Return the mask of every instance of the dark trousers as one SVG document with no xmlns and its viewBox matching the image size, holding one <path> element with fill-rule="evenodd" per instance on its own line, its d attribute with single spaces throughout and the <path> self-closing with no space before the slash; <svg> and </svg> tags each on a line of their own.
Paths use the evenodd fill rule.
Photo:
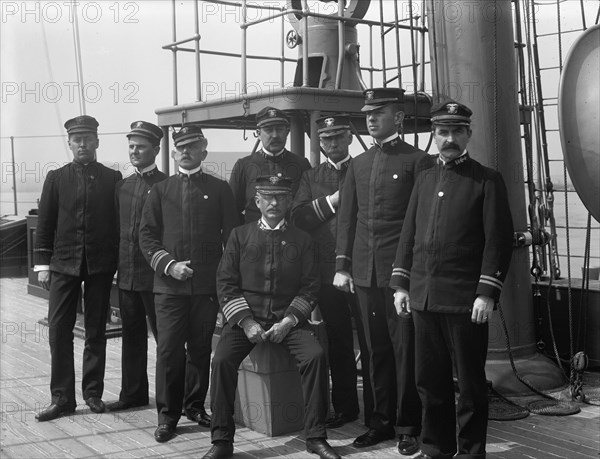
<svg viewBox="0 0 600 459">
<path fill-rule="evenodd" d="M 416 388 L 415 377 L 414 330 L 412 317 L 404 318 L 397 315 L 393 302 L 393 290 L 389 288 L 365 287 L 356 286 L 357 297 L 361 310 L 370 359 L 370 375 L 374 399 L 374 409 L 369 427 L 377 430 L 388 431 L 396 426 L 397 433 L 418 436 L 421 430 L 421 404 Z"/>
<path fill-rule="evenodd" d="M 331 396 L 333 408 L 336 413 L 343 413 L 349 416 L 356 416 L 359 412 L 357 389 L 357 378 L 352 325 L 352 316 L 356 316 L 357 324 L 361 323 L 354 295 L 342 292 L 331 285 L 324 284 L 321 288 L 319 298 L 319 306 L 326 328 L 328 339 L 328 356 L 332 385 Z M 366 366 L 362 365 L 366 383 L 363 383 L 363 396 L 365 408 L 365 423 L 368 423 L 372 410 L 372 395 L 368 375 L 368 352 L 362 328 L 358 326 L 359 343 L 361 350 L 361 363 L 366 361 Z"/>
<path fill-rule="evenodd" d="M 153 292 L 147 291 L 132 291 L 119 289 L 120 312 L 122 323 L 122 357 L 121 361 L 122 383 L 119 399 L 125 402 L 142 405 L 149 404 L 147 368 L 148 334 L 147 322 L 149 324 L 155 340 L 157 336 L 156 317 Z"/>
<path fill-rule="evenodd" d="M 181 416 L 182 408 L 194 406 L 203 408 L 209 384 L 210 363 L 212 339 L 215 328 L 218 309 L 218 301 L 210 295 L 174 295 L 161 293 L 155 295 L 155 303 L 158 335 L 156 377 L 156 402 L 158 414 L 158 424 L 168 424 L 175 427 Z"/>
<path fill-rule="evenodd" d="M 103 396 L 106 353 L 106 327 L 113 273 L 107 273 L 89 275 L 84 267 L 81 276 L 72 276 L 56 272 L 51 272 L 48 319 L 49 325 L 49 339 L 51 355 L 51 379 L 50 386 L 52 397 L 52 403 L 73 408 L 76 406 L 74 356 L 73 341 L 74 337 L 73 329 L 76 322 L 78 298 L 81 294 L 81 284 L 84 283 L 83 308 L 85 335 L 85 344 L 83 358 L 82 385 L 83 399 Z"/>
<path fill-rule="evenodd" d="M 325 419 L 327 414 L 328 398 L 328 379 L 327 358 L 314 330 L 307 324 L 292 329 L 281 344 L 297 361 L 301 379 L 305 412 L 305 438 L 326 438 Z M 241 327 L 225 324 L 212 361 L 211 392 L 211 408 L 212 412 L 211 437 L 213 442 L 221 440 L 233 442 L 235 433 L 235 424 L 233 419 L 235 395 L 238 379 L 238 366 L 256 345 L 249 342 Z"/>
<path fill-rule="evenodd" d="M 412 314 L 414 318 L 417 362 L 416 373 L 418 390 L 423 403 L 423 424 L 421 449 L 425 453 L 434 457 L 451 457 L 458 452 L 456 457 L 485 458 L 485 453 L 488 418 L 488 404 L 485 365 L 488 342 L 488 324 L 472 324 L 470 314 L 448 314 L 413 310 Z M 453 365 L 456 371 L 460 394 L 456 408 L 453 381 Z M 458 436 L 455 430 L 458 422 Z"/>
</svg>

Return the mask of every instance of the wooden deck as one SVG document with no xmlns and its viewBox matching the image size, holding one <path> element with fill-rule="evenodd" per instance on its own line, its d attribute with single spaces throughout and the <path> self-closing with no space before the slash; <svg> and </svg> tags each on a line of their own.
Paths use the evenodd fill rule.
<svg viewBox="0 0 600 459">
<path fill-rule="evenodd" d="M 0 458 L 96 458 L 200 457 L 210 446 L 210 432 L 183 418 L 179 425 L 176 438 L 167 443 L 161 444 L 155 442 L 153 436 L 156 423 L 156 413 L 154 403 L 144 409 L 117 413 L 93 414 L 82 402 L 80 386 L 77 394 L 80 404 L 75 415 L 49 422 L 39 423 L 35 421 L 34 415 L 49 403 L 49 353 L 47 328 L 37 322 L 46 315 L 47 301 L 26 294 L 26 278 L 0 279 L 1 322 L 0 373 Z M 565 417 L 531 415 L 519 421 L 491 421 L 488 430 L 488 458 L 598 458 L 600 454 L 600 406 L 582 405 L 581 414 Z M 316 457 L 304 451 L 304 441 L 301 434 L 270 438 L 240 426 L 236 434 L 235 458 L 297 458 Z M 366 430 L 359 421 L 329 432 L 329 441 L 342 456 L 352 458 L 399 458 L 395 442 L 390 441 L 366 451 L 353 448 L 351 444 L 354 438 Z M 120 386 L 120 340 L 116 338 L 108 341 L 104 401 L 117 401 Z M 81 362 L 83 340 L 75 338 L 76 373 L 78 387 L 81 379 Z M 150 345 L 149 368 L 151 397 L 154 392 L 154 346 Z"/>
</svg>

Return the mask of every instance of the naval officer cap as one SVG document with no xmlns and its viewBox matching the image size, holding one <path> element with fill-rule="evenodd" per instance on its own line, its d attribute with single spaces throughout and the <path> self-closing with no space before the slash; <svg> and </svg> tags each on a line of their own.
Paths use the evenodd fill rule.
<svg viewBox="0 0 600 459">
<path fill-rule="evenodd" d="M 265 127 L 271 125 L 282 125 L 289 126 L 289 120 L 286 114 L 282 111 L 276 108 L 268 106 L 260 110 L 256 115 L 256 123 L 258 128 Z"/>
<path fill-rule="evenodd" d="M 200 126 L 192 124 L 184 125 L 177 132 L 173 132 L 172 136 L 174 143 L 175 147 L 183 146 L 200 140 L 205 138 Z"/>
<path fill-rule="evenodd" d="M 471 123 L 471 116 L 473 112 L 466 106 L 452 99 L 447 99 L 435 105 L 431 108 L 431 122 L 435 125 L 462 125 L 469 126 Z"/>
<path fill-rule="evenodd" d="M 338 114 L 336 115 L 332 115 L 324 116 L 318 119 L 317 120 L 318 133 L 321 138 L 335 136 L 345 131 L 350 129 L 350 119 L 349 115 L 345 114 Z"/>
<path fill-rule="evenodd" d="M 68 135 L 79 133 L 90 133 L 97 134 L 97 129 L 99 125 L 98 121 L 94 117 L 87 115 L 83 115 L 71 119 L 65 122 L 64 127 L 66 128 Z"/>
<path fill-rule="evenodd" d="M 145 138 L 151 141 L 153 145 L 158 145 L 163 136 L 163 133 L 161 128 L 151 123 L 144 121 L 136 121 L 130 124 L 131 131 L 126 135 L 128 138 L 132 136 L 140 136 Z"/>
<path fill-rule="evenodd" d="M 392 103 L 404 104 L 404 90 L 399 88 L 372 88 L 364 91 L 364 105 L 361 110 L 364 112 L 375 110 Z"/>
<path fill-rule="evenodd" d="M 256 178 L 256 191 L 261 194 L 266 195 L 276 195 L 291 194 L 292 190 L 292 182 L 290 178 L 280 174 L 273 176 L 266 175 L 264 176 L 260 176 Z"/>
</svg>

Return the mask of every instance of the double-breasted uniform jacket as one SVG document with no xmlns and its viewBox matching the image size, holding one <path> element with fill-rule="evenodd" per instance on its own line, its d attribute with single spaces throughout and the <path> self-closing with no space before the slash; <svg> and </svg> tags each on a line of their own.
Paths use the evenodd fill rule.
<svg viewBox="0 0 600 459">
<path fill-rule="evenodd" d="M 340 189 L 346 175 L 351 158 L 340 165 L 340 169 L 336 169 L 333 164 L 327 161 L 305 172 L 302 177 L 292 208 L 292 221 L 298 227 L 310 233 L 316 243 L 315 250 L 320 269 L 321 283 L 326 284 L 332 284 L 335 273 L 337 224 L 337 214 L 327 201 L 327 196 L 331 195 Z"/>
<path fill-rule="evenodd" d="M 275 156 L 267 154 L 262 150 L 257 151 L 236 161 L 229 181 L 235 200 L 235 207 L 239 215 L 240 222 L 246 223 L 256 221 L 262 216 L 254 202 L 256 178 L 262 176 L 281 176 L 290 177 L 292 184 L 292 196 L 297 192 L 302 173 L 311 168 L 310 164 L 306 158 L 296 155 L 285 149 L 282 153 Z"/>
<path fill-rule="evenodd" d="M 74 161 L 56 170 L 50 171 L 44 183 L 40 201 L 34 252 L 34 265 L 50 265 L 50 270 L 72 276 L 80 276 L 83 262 L 85 259 L 87 274 L 114 273 L 117 267 L 118 239 L 118 226 L 114 200 L 115 186 L 122 178 L 121 172 L 111 169 L 96 161 L 85 165 Z"/>
<path fill-rule="evenodd" d="M 141 173 L 135 173 L 118 182 L 115 196 L 117 209 L 119 217 L 119 247 L 118 286 L 122 289 L 132 291 L 152 291 L 153 286 L 154 272 L 143 255 L 139 245 L 139 230 L 143 208 L 151 188 L 155 184 L 165 180 L 168 176 L 156 167 L 149 171 Z"/>
<path fill-rule="evenodd" d="M 362 287 L 388 287 L 398 240 L 414 182 L 419 173 L 433 165 L 433 159 L 426 153 L 408 144 L 397 137 L 381 145 L 375 145 L 351 161 L 341 192 L 337 231 L 336 270 L 351 273 L 355 284 Z M 376 285 L 371 285 L 374 278 Z"/>
<path fill-rule="evenodd" d="M 146 259 L 155 273 L 153 289 L 154 293 L 168 293 L 176 295 L 214 295 L 216 291 L 216 270 L 231 230 L 237 222 L 232 193 L 226 182 L 201 171 L 190 176 L 180 173 L 154 185 L 151 189 L 144 207 L 140 227 L 140 246 Z M 183 282 L 165 274 L 165 268 L 172 262 L 176 262 L 190 260 L 194 275 Z"/>
<path fill-rule="evenodd" d="M 467 313 L 478 295 L 485 295 L 498 301 L 512 254 L 513 226 L 505 184 L 499 173 L 482 165 L 465 154 L 446 165 L 438 163 L 435 167 L 421 174 L 413 191 L 398 246 L 391 282 L 391 287 L 401 287 L 409 290 L 411 309 L 447 313 Z"/>
<path fill-rule="evenodd" d="M 276 323 L 289 314 L 293 314 L 301 325 L 309 318 L 316 304 L 320 284 L 317 264 L 315 260 L 313 244 L 310 235 L 292 225 L 286 223 L 280 230 L 270 230 L 265 227 L 261 219 L 236 228 L 232 232 L 218 270 L 217 277 L 219 302 L 223 307 L 224 316 L 231 326 L 238 324 L 244 317 L 251 316 L 262 325 Z"/>
</svg>

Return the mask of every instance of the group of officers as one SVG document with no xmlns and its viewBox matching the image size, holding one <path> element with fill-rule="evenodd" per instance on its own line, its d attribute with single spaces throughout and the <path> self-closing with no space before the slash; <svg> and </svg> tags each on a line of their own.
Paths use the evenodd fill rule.
<svg viewBox="0 0 600 459">
<path fill-rule="evenodd" d="M 340 427 L 359 418 L 352 320 L 356 323 L 363 374 L 364 433 L 353 441 L 355 448 L 366 448 L 397 437 L 399 454 L 427 458 L 485 458 L 487 423 L 487 389 L 485 373 L 489 319 L 497 303 L 511 258 L 513 228 L 505 185 L 500 174 L 472 159 L 466 148 L 471 136 L 471 109 L 449 99 L 432 106 L 432 128 L 439 155 L 434 157 L 404 142 L 400 136 L 404 114 L 404 91 L 394 88 L 366 89 L 363 110 L 374 146 L 353 159 L 348 152 L 353 138 L 349 115 L 331 114 L 317 120 L 320 143 L 327 160 L 312 169 L 306 159 L 285 149 L 290 127 L 286 113 L 268 106 L 255 116 L 261 148 L 236 162 L 228 183 L 202 171 L 208 143 L 199 125 L 185 124 L 172 134 L 178 173 L 169 177 L 157 169 L 155 162 L 163 132 L 158 126 L 144 121 L 133 122 L 127 135 L 134 174 L 126 178 L 96 161 L 98 122 L 91 116 L 80 116 L 64 123 L 74 161 L 48 174 L 42 191 L 33 260 L 40 284 L 50 292 L 48 319 L 51 357 L 51 405 L 36 415 L 37 421 L 47 421 L 76 412 L 73 330 L 82 282 L 85 335 L 82 381 L 82 395 L 91 412 L 119 411 L 149 404 L 147 366 L 148 324 L 157 343 L 156 380 L 157 428 L 153 436 L 160 443 L 172 439 L 181 415 L 211 430 L 212 446 L 203 458 L 231 458 L 235 433 L 234 406 L 238 366 L 257 343 L 268 341 L 282 345 L 297 360 L 305 406 L 306 450 L 326 459 L 341 457 L 328 443 L 326 429 Z M 116 269 L 122 325 L 122 384 L 119 400 L 105 405 L 102 400 L 106 352 L 105 332 L 112 281 Z M 317 305 L 326 327 L 328 343 L 321 343 L 309 319 Z M 211 362 L 211 343 L 219 310 L 226 320 Z M 205 409 L 205 399 L 210 387 L 210 416 Z M 455 408 L 454 376 L 458 382 L 458 403 Z M 329 415 L 329 373 L 333 412 Z"/>
</svg>

